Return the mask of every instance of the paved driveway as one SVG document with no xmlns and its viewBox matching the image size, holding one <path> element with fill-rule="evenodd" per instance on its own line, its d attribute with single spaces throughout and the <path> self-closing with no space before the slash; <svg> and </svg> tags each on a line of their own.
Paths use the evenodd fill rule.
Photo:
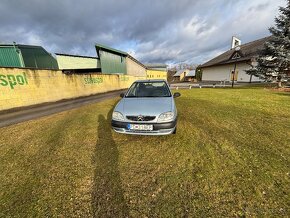
<svg viewBox="0 0 290 218">
<path fill-rule="evenodd" d="M 119 96 L 124 90 L 118 90 L 120 91 L 109 92 L 80 98 L 68 100 L 40 105 L 27 108 L 24 108 L 20 110 L 5 113 L 1 113 L 0 116 L 0 128 L 3 127 L 22 122 L 38 118 L 56 113 L 57 113 L 75 108 L 80 107 L 84 105 L 90 104 L 102 101 L 106 99 L 107 99 Z"/>
</svg>

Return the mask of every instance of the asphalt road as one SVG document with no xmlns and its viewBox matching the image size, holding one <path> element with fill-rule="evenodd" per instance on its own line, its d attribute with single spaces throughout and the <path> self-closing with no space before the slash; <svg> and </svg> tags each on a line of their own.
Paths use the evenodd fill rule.
<svg viewBox="0 0 290 218">
<path fill-rule="evenodd" d="M 4 113 L 0 114 L 0 128 L 3 127 L 38 118 L 49 115 L 76 108 L 80 107 L 81 106 L 98 102 L 111 98 L 119 96 L 124 90 L 118 90 L 120 91 L 109 92 L 80 98 L 62 101 L 37 106 L 28 108 L 22 108 L 21 110 Z"/>
</svg>

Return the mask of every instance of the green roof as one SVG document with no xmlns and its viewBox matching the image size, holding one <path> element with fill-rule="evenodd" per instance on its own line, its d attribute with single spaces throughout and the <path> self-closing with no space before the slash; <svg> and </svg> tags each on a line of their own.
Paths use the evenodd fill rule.
<svg viewBox="0 0 290 218">
<path fill-rule="evenodd" d="M 58 65 L 56 59 L 42 47 L 40 46 L 29 45 L 15 44 L 0 44 L 0 66 L 9 67 L 20 67 L 40 69 L 58 69 Z"/>
<path fill-rule="evenodd" d="M 121 55 L 126 56 L 128 55 L 128 53 L 112 48 L 101 44 L 97 44 L 95 45 L 97 52 L 100 50 L 102 50 L 117 54 L 117 55 Z M 99 56 L 99 53 L 98 54 Z"/>
</svg>

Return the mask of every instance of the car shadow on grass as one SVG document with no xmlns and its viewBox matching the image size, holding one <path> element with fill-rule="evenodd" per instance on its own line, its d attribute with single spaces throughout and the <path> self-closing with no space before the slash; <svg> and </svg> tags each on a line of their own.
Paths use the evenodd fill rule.
<svg viewBox="0 0 290 218">
<path fill-rule="evenodd" d="M 103 115 L 99 115 L 98 123 L 99 122 L 97 134 L 98 134 L 98 140 L 96 144 L 95 149 L 93 160 L 93 164 L 95 169 L 94 174 L 94 181 L 92 195 L 92 206 L 94 217 L 129 217 L 129 210 L 124 197 L 124 192 L 122 188 L 122 184 L 118 167 L 119 159 L 119 152 L 116 144 L 113 139 L 110 121 L 112 110 L 108 113 L 106 120 Z"/>
</svg>

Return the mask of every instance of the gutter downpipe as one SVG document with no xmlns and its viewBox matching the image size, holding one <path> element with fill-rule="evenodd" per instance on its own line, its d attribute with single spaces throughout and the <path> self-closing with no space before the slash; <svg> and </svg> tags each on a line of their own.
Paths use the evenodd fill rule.
<svg viewBox="0 0 290 218">
<path fill-rule="evenodd" d="M 24 62 L 21 51 L 20 49 L 16 48 L 16 42 L 13 42 L 13 46 L 15 50 L 15 51 L 18 55 L 21 66 L 21 67 L 25 67 Z"/>
</svg>

